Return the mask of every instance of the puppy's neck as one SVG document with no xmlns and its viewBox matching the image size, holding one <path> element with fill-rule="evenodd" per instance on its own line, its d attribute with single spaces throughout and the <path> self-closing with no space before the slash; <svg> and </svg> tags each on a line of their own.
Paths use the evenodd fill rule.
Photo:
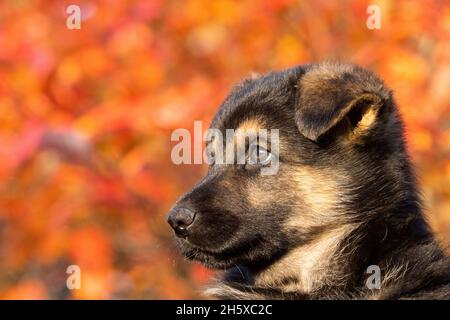
<svg viewBox="0 0 450 320">
<path fill-rule="evenodd" d="M 305 294 L 310 294 L 320 290 L 324 287 L 334 286 L 338 287 L 347 279 L 344 271 L 345 257 L 342 253 L 342 243 L 355 227 L 353 226 L 346 226 L 324 232 L 316 239 L 307 244 L 298 247 L 292 250 L 283 257 L 268 267 L 254 276 L 254 285 L 258 287 L 263 287 L 277 289 L 283 292 L 301 292 Z"/>
</svg>

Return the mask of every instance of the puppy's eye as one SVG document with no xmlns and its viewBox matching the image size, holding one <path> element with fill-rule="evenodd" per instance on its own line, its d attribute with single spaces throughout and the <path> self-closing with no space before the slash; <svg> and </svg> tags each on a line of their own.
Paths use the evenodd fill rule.
<svg viewBox="0 0 450 320">
<path fill-rule="evenodd" d="M 271 162 L 273 156 L 271 152 L 260 146 L 257 145 L 250 147 L 249 154 L 249 158 L 248 163 L 251 164 L 256 164 L 265 165 Z"/>
</svg>

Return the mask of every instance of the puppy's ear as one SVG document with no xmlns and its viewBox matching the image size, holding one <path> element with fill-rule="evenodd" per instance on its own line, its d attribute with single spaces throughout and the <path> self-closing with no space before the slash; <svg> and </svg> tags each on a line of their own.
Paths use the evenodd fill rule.
<svg viewBox="0 0 450 320">
<path fill-rule="evenodd" d="M 296 109 L 295 118 L 298 129 L 307 138 L 316 141 L 323 135 L 341 122 L 346 128 L 350 127 L 355 134 L 360 134 L 370 129 L 376 123 L 379 113 L 380 107 L 391 98 L 391 93 L 375 75 L 368 71 L 356 66 L 350 65 L 327 63 L 323 63 L 310 67 L 301 78 L 299 82 L 299 97 Z"/>
</svg>

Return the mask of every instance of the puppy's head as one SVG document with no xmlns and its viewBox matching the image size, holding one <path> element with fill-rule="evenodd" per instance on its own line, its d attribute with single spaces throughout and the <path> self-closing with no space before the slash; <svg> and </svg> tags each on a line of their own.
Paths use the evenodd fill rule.
<svg viewBox="0 0 450 320">
<path fill-rule="evenodd" d="M 401 126 L 390 93 L 379 79 L 370 72 L 356 66 L 326 63 L 303 66 L 245 81 L 234 88 L 217 113 L 211 126 L 226 135 L 226 129 L 235 129 L 229 143 L 236 144 L 244 133 L 267 130 L 270 142 L 261 147 L 252 148 L 246 142 L 246 159 L 263 156 L 262 161 L 228 164 L 212 163 L 206 176 L 189 192 L 180 199 L 170 212 L 168 219 L 177 236 L 178 245 L 185 256 L 215 268 L 227 268 L 235 264 L 260 266 L 271 262 L 294 248 L 306 245 L 327 231 L 357 222 L 377 214 L 388 205 L 396 206 L 396 192 L 405 188 L 409 175 L 404 153 Z M 271 157 L 278 159 L 278 167 L 274 174 L 263 175 L 260 170 L 272 164 L 264 160 Z M 211 140 L 209 147 L 215 152 L 225 153 L 225 148 L 220 147 L 223 141 Z M 278 129 L 279 139 L 275 143 L 270 136 L 274 129 Z M 385 205 L 381 209 L 380 201 Z"/>
</svg>

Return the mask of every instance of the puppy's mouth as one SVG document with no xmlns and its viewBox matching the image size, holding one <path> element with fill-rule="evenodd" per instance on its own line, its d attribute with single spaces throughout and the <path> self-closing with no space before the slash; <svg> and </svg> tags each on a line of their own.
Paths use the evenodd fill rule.
<svg viewBox="0 0 450 320">
<path fill-rule="evenodd" d="M 196 248 L 191 248 L 182 251 L 184 257 L 188 260 L 198 261 L 208 268 L 215 269 L 226 269 L 232 266 L 233 262 L 229 260 L 222 260 L 213 253 Z"/>
<path fill-rule="evenodd" d="M 209 250 L 193 244 L 189 242 L 188 238 L 177 238 L 177 244 L 183 256 L 188 260 L 197 261 L 209 268 L 216 269 L 225 269 L 233 265 L 234 258 L 223 253 L 227 250 Z"/>
<path fill-rule="evenodd" d="M 181 252 L 186 259 L 197 261 L 209 268 L 216 269 L 226 269 L 237 264 L 246 264 L 251 262 L 254 258 L 254 252 L 258 250 L 263 242 L 258 235 L 249 239 L 242 240 L 222 248 L 213 250 L 195 245 L 189 242 L 188 238 L 182 238 L 177 240 L 177 244 Z"/>
</svg>

